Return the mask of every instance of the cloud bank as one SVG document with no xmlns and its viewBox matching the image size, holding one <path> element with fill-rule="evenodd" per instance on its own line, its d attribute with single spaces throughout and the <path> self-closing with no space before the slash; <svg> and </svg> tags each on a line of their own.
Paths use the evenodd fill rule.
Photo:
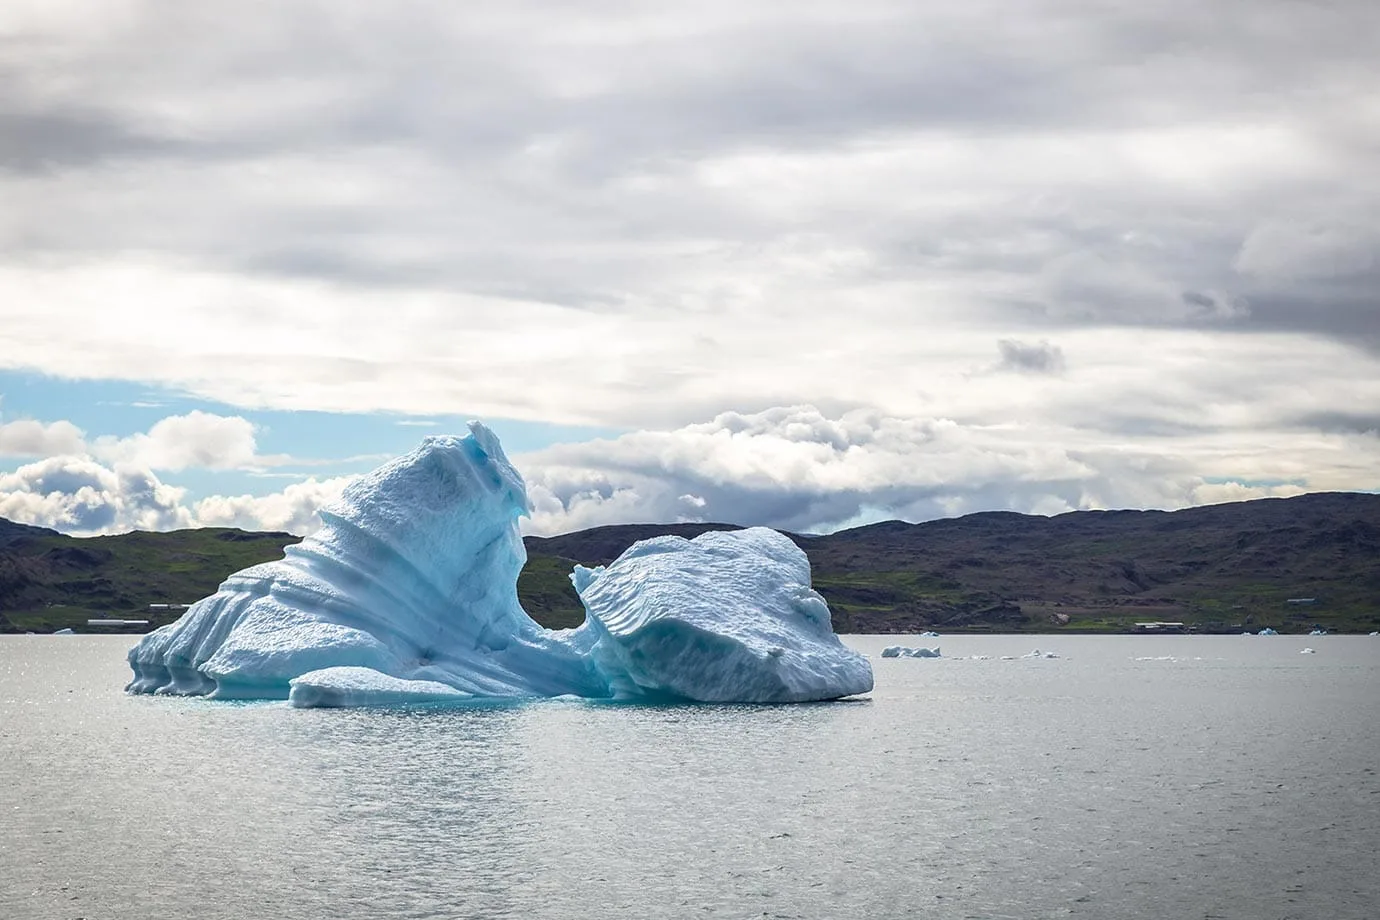
<svg viewBox="0 0 1380 920">
<path fill-rule="evenodd" d="M 1380 433 L 1358 416 L 1335 421 L 1326 434 L 1301 425 L 1283 431 L 1165 425 L 1156 449 L 1083 429 L 1036 422 L 989 425 L 952 419 L 892 416 L 873 408 L 832 414 L 804 405 L 720 414 L 710 421 L 664 430 L 641 430 L 611 439 L 557 445 L 513 457 L 528 482 L 532 511 L 526 532 L 549 535 L 608 523 L 706 521 L 767 525 L 796 532 L 825 532 L 887 519 L 920 521 L 997 508 L 1039 514 L 1106 508 L 1173 508 L 1355 486 L 1380 487 Z M 338 496 L 351 477 L 303 478 L 268 494 L 213 495 L 192 499 L 187 490 L 164 481 L 150 467 L 125 460 L 108 464 L 85 453 L 44 458 L 0 475 L 0 517 L 84 534 L 216 525 L 307 534 L 318 528 L 317 509 Z M 223 436 L 243 419 L 177 416 L 160 421 L 147 433 L 124 439 L 95 438 L 109 456 L 157 457 L 165 469 L 182 470 L 191 456 L 210 469 L 236 454 L 252 465 L 254 447 Z M 197 432 L 203 440 L 152 450 L 160 431 Z M 65 431 L 60 422 L 15 431 Z"/>
<path fill-rule="evenodd" d="M 1087 3 L 1070 0 L 942 6 L 879 0 L 828 0 L 788 11 L 777 3 L 710 0 L 683 11 L 596 0 L 572 4 L 525 2 L 478 8 L 411 0 L 382 11 L 365 2 L 292 0 L 245 18 L 239 5 L 217 0 L 183 8 L 133 0 L 105 7 L 21 4 L 3 13 L 0 169 L 0 364 L 58 374 L 161 382 L 237 406 L 461 414 L 619 427 L 678 428 L 732 408 L 875 406 L 894 415 L 968 416 L 943 398 L 953 379 L 989 363 L 993 341 L 1052 343 L 1095 330 L 1133 376 L 1172 377 L 1174 359 L 1143 333 L 1211 339 L 1225 378 L 1260 361 L 1272 335 L 1342 346 L 1363 380 L 1379 378 L 1380 122 L 1373 105 L 1380 9 L 1363 2 Z M 1025 383 L 993 379 L 989 405 Z M 1291 368 L 1298 387 L 1323 365 Z"/>
<path fill-rule="evenodd" d="M 1235 480 L 1220 471 L 1242 468 L 1262 445 L 1197 434 L 1178 439 L 1175 450 L 1157 453 L 1089 439 L 1085 434 L 1038 425 L 980 426 L 950 420 L 889 417 L 874 410 L 856 410 L 831 419 L 812 406 L 797 406 L 751 414 L 725 413 L 710 422 L 670 431 L 633 433 L 611 441 L 559 446 L 519 458 L 527 473 L 534 507 L 532 530 L 542 534 L 626 521 L 718 521 L 771 526 L 801 532 L 823 532 L 888 519 L 920 521 L 997 508 L 1039 514 L 1106 508 L 1167 508 L 1297 494 L 1380 460 L 1380 441 L 1372 435 L 1338 434 L 1312 446 L 1316 465 L 1306 472 L 1287 462 L 1252 466 L 1252 480 Z M 1341 452 L 1355 452 L 1338 466 L 1326 458 Z"/>
<path fill-rule="evenodd" d="M 47 423 L 26 419 L 0 423 L 0 456 L 42 458 L 0 475 L 0 517 L 80 535 L 89 535 L 142 530 L 158 531 L 201 526 L 232 526 L 250 530 L 272 530 L 306 534 L 318 528 L 317 509 L 340 494 L 349 477 L 307 478 L 271 495 L 210 496 L 191 502 L 187 489 L 164 482 L 155 471 L 218 470 L 237 469 L 255 471 L 292 459 L 257 455 L 254 426 L 245 419 L 195 411 L 158 420 L 148 431 L 122 438 L 102 436 L 92 439 L 67 420 Z"/>
<path fill-rule="evenodd" d="M 606 0 L 465 5 L 406 0 L 385 9 L 356 0 L 286 0 L 249 16 L 228 0 L 179 5 L 130 0 L 112 4 L 8 4 L 0 19 L 0 369 L 165 387 L 237 408 L 502 418 L 635 432 L 601 444 L 553 446 L 530 457 L 537 528 L 545 532 L 615 519 L 701 517 L 814 529 L 886 515 L 921 517 L 981 508 L 1163 507 L 1298 488 L 1377 489 L 1373 406 L 1380 405 L 1380 68 L 1374 50 L 1380 7 L 1366 2 L 1053 0 L 920 4 L 890 0 L 826 0 L 787 8 L 764 0 L 711 0 L 678 10 Z M 29 461 L 96 464 L 76 491 L 41 491 L 57 472 L 25 466 L 5 475 L 10 507 L 98 529 L 169 520 L 270 521 L 304 528 L 329 482 L 189 506 L 145 477 L 284 466 L 258 453 L 247 421 L 192 413 L 130 437 L 88 437 L 67 422 L 12 419 L 0 428 L 0 452 Z"/>
</svg>

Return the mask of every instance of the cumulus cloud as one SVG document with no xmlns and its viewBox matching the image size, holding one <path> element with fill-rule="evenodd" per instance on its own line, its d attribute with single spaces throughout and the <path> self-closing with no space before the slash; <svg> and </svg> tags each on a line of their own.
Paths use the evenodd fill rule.
<svg viewBox="0 0 1380 920">
<path fill-rule="evenodd" d="M 1100 508 L 1177 508 L 1197 504 L 1293 494 L 1349 478 L 1355 487 L 1380 487 L 1375 475 L 1359 473 L 1360 465 L 1380 461 L 1380 440 L 1362 435 L 1190 433 L 1152 450 L 1131 448 L 1117 438 L 1039 425 L 982 426 L 945 419 L 897 418 L 872 410 L 856 410 L 831 418 L 810 405 L 751 413 L 724 413 L 710 422 L 667 431 L 642 431 L 610 440 L 554 447 L 517 458 L 528 478 L 534 508 L 530 531 L 546 534 L 617 522 L 695 520 L 768 525 L 796 531 L 824 531 L 892 518 L 916 521 L 996 509 L 1045 514 Z M 1292 461 L 1262 464 L 1264 442 L 1283 438 L 1309 442 L 1310 470 L 1301 469 Z M 1239 480 L 1217 475 L 1220 469 L 1242 469 Z M 1282 481 L 1276 485 L 1249 484 L 1271 478 Z"/>
<path fill-rule="evenodd" d="M 0 473 L 0 516 L 17 522 L 44 526 L 76 534 L 112 533 L 137 529 L 166 530 L 193 525 L 193 517 L 181 503 L 185 490 L 162 483 L 150 471 L 124 466 L 109 468 L 89 459 L 73 457 L 54 457 L 20 467 L 12 473 Z"/>
<path fill-rule="evenodd" d="M 142 465 L 153 469 L 177 471 L 193 467 L 208 469 L 232 469 L 253 466 L 256 462 L 256 442 L 253 424 L 241 417 L 227 417 L 195 410 L 185 415 L 169 416 L 155 423 L 147 433 L 139 433 L 126 438 L 104 437 L 96 439 L 92 446 L 93 454 L 104 461 Z"/>
<path fill-rule="evenodd" d="M 1097 472 L 1071 453 L 1010 432 L 961 425 L 949 419 L 892 418 L 871 410 L 856 410 L 831 419 L 810 405 L 747 414 L 726 412 L 710 422 L 662 432 L 643 431 L 613 440 L 552 448 L 525 457 L 534 502 L 533 531 L 549 532 L 623 520 L 718 520 L 736 523 L 762 523 L 793 530 L 831 529 L 854 521 L 867 512 L 920 519 L 947 515 L 947 503 L 987 490 L 1013 490 L 1034 500 L 1042 488 L 1078 498 L 1079 484 Z"/>
<path fill-rule="evenodd" d="M 304 534 L 318 528 L 317 508 L 336 497 L 350 477 L 310 478 L 269 495 L 211 496 L 189 503 L 187 489 L 164 482 L 155 471 L 246 469 L 289 459 L 257 456 L 253 425 L 245 419 L 195 411 L 162 419 L 145 432 L 126 437 L 101 436 L 88 443 L 80 430 L 66 420 L 50 423 L 22 420 L 0 426 L 0 456 L 51 455 L 10 472 L 0 472 L 0 517 L 81 535 L 142 530 L 158 531 L 197 526 L 236 526 L 254 530 L 276 530 Z"/>
<path fill-rule="evenodd" d="M 29 419 L 22 419 L 0 424 L 0 456 L 27 458 L 66 454 L 79 454 L 85 451 L 84 434 L 78 427 L 65 420 L 47 423 Z"/>
<path fill-rule="evenodd" d="M 281 491 L 267 495 L 213 496 L 196 502 L 194 512 L 199 525 L 237 527 L 241 529 L 283 531 L 300 535 L 312 533 L 322 525 L 317 510 L 337 498 L 352 477 L 336 477 L 320 481 L 313 477 L 303 482 L 290 484 Z"/>
<path fill-rule="evenodd" d="M 1034 418 L 992 424 L 944 417 L 898 416 L 870 407 L 832 413 L 802 405 L 720 414 L 711 420 L 670 429 L 636 431 L 617 438 L 557 445 L 513 457 L 528 482 L 532 511 L 526 530 L 545 535 L 613 523 L 691 521 L 762 524 L 800 532 L 823 532 L 892 518 L 919 521 L 989 509 L 1041 514 L 1100 508 L 1173 508 L 1319 490 L 1380 488 L 1380 441 L 1370 419 L 1342 414 L 1302 414 L 1287 428 L 1261 428 L 1245 408 L 1224 406 L 1210 424 L 1172 426 L 1145 416 L 1106 415 L 1096 426 L 1075 426 Z M 124 462 L 107 465 L 89 456 L 57 456 L 0 475 L 0 516 L 80 534 L 216 525 L 307 534 L 319 527 L 318 509 L 338 496 L 351 477 L 308 478 L 268 494 L 213 495 L 195 500 L 145 466 Z"/>
<path fill-rule="evenodd" d="M 121 533 L 133 530 L 162 531 L 202 526 L 235 527 L 257 531 L 285 531 L 302 536 L 320 527 L 318 509 L 338 496 L 351 477 L 338 477 L 322 480 L 311 478 L 267 495 L 212 496 L 190 503 L 185 489 L 164 482 L 149 469 L 123 464 L 110 467 L 87 458 L 55 457 L 23 466 L 10 473 L 0 473 L 0 518 L 51 528 L 77 535 Z"/>
</svg>

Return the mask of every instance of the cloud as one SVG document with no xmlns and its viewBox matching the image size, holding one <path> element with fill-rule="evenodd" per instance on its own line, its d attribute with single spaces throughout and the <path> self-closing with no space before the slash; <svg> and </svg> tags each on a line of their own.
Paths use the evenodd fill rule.
<svg viewBox="0 0 1380 920">
<path fill-rule="evenodd" d="M 644 431 L 607 441 L 556 447 L 523 458 L 534 499 L 533 531 L 549 532 L 623 520 L 720 520 L 735 523 L 764 523 L 791 530 L 831 529 L 855 520 L 868 509 L 885 509 L 888 516 L 945 517 L 945 502 L 968 498 L 997 484 L 1008 489 L 1025 480 L 1077 497 L 1080 482 L 1093 477 L 1096 471 L 1066 451 L 1033 443 L 1037 439 L 961 425 L 951 420 L 889 417 L 875 411 L 857 410 L 833 419 L 807 405 L 748 414 L 725 413 L 710 422 L 663 432 Z"/>
<path fill-rule="evenodd" d="M 11 473 L 0 473 L 0 517 L 19 522 L 49 527 L 76 534 L 111 533 L 133 530 L 167 530 L 193 525 L 192 515 L 180 504 L 186 490 L 162 483 L 149 471 L 123 466 L 108 468 L 88 459 L 72 457 L 54 457 L 23 466 Z"/>
<path fill-rule="evenodd" d="M 831 418 L 807 405 L 749 414 L 726 413 L 709 422 L 667 431 L 643 431 L 610 440 L 554 447 L 517 458 L 528 479 L 534 510 L 529 529 L 545 534 L 619 522 L 697 520 L 768 525 L 796 531 L 823 531 L 891 518 L 917 521 L 983 510 L 1009 510 L 1045 514 L 1077 509 L 1184 507 L 1202 503 L 1291 494 L 1347 482 L 1346 488 L 1376 488 L 1380 480 L 1363 468 L 1380 460 L 1380 440 L 1365 435 L 1264 432 L 1252 436 L 1223 431 L 1190 432 L 1150 450 L 1126 445 L 1123 439 L 1037 425 L 973 426 L 946 419 L 900 418 L 862 409 Z M 1308 442 L 1308 462 L 1261 463 L 1263 443 L 1291 441 Z M 1235 477 L 1217 475 L 1226 468 L 1239 470 Z M 1246 485 L 1274 478 L 1279 485 Z"/>
<path fill-rule="evenodd" d="M 1207 482 L 1306 481 L 1364 488 L 1371 441 L 1351 423 L 1312 428 L 1355 405 L 1380 405 L 1379 124 L 1365 104 L 1376 82 L 1380 5 L 1249 2 L 916 4 L 885 0 L 825 0 L 789 10 L 765 0 L 712 0 L 678 9 L 523 1 L 474 9 L 418 0 L 381 10 L 358 0 L 288 0 L 249 18 L 227 0 L 178 7 L 133 0 L 111 5 L 19 4 L 0 13 L 8 41 L 0 70 L 0 367 L 89 379 L 140 381 L 242 408 L 399 413 L 404 422 L 463 415 L 655 432 L 593 448 L 552 449 L 537 521 L 546 528 L 626 516 L 752 515 L 807 528 L 884 513 L 925 515 L 980 507 L 1061 508 L 1088 502 L 1187 502 Z M 286 458 L 261 457 L 248 421 L 191 415 L 123 440 L 11 420 L 0 438 L 22 457 L 69 454 L 148 470 L 283 468 Z M 817 462 L 819 482 L 791 476 Z"/>
<path fill-rule="evenodd" d="M 92 446 L 93 455 L 104 461 L 134 464 L 154 469 L 175 471 L 191 468 L 214 469 L 234 469 L 256 465 L 256 442 L 253 424 L 241 417 L 227 417 L 195 410 L 185 415 L 168 416 L 155 423 L 148 432 L 121 438 L 107 436 L 96 439 Z"/>
<path fill-rule="evenodd" d="M 23 173 L 44 173 L 86 164 L 109 157 L 159 153 L 172 147 L 169 142 L 132 133 L 115 118 L 107 114 L 77 111 L 17 112 L 0 112 L 0 168 Z"/>
<path fill-rule="evenodd" d="M 1043 340 L 1033 344 L 1011 339 L 1000 339 L 998 345 L 1001 356 L 996 369 L 1000 371 L 1008 371 L 1045 374 L 1056 374 L 1062 372 L 1065 367 L 1065 360 L 1062 350 L 1057 346 Z"/>
<path fill-rule="evenodd" d="M 45 457 L 57 454 L 79 454 L 85 451 L 84 434 L 78 427 L 67 421 L 59 421 L 46 424 L 32 419 L 22 419 L 0 424 L 0 456 L 17 457 Z"/>
<path fill-rule="evenodd" d="M 194 513 L 198 524 L 208 526 L 238 527 L 242 529 L 281 531 L 302 535 L 312 533 L 322 525 L 316 511 L 337 498 L 353 477 L 338 477 L 322 480 L 312 477 L 305 481 L 291 484 L 278 492 L 267 495 L 213 496 L 195 503 Z"/>
<path fill-rule="evenodd" d="M 1356 225 L 1348 226 L 1331 223 L 1301 224 L 1296 221 L 1272 220 L 1256 226 L 1243 242 L 1232 265 L 1238 272 L 1258 279 L 1287 281 L 1355 276 L 1380 267 L 1380 228 Z"/>
<path fill-rule="evenodd" d="M 1315 409 L 1331 395 L 1326 391 L 1296 395 L 1287 426 L 1260 426 L 1248 403 L 1223 404 L 1194 424 L 1183 423 L 1174 405 L 1157 416 L 1151 406 L 1071 405 L 1069 412 L 1084 417 L 1079 425 L 1026 417 L 1018 405 L 1009 419 L 995 423 L 939 417 L 899 416 L 868 406 L 832 413 L 807 405 L 721 413 L 711 420 L 668 429 L 636 431 L 616 438 L 557 445 L 513 457 L 528 482 L 532 508 L 528 531 L 549 535 L 608 523 L 706 521 L 767 525 L 800 532 L 821 532 L 888 519 L 919 521 L 991 509 L 1047 514 L 1079 509 L 1166 508 L 1321 490 L 1380 489 L 1380 444 L 1371 417 Z M 185 489 L 162 480 L 151 468 L 123 460 L 108 465 L 88 456 L 54 456 L 0 475 L 0 516 L 80 534 L 217 525 L 308 534 L 320 526 L 317 510 L 337 497 L 352 477 L 311 477 L 267 494 L 213 495 L 192 501 Z M 1286 401 L 1287 389 L 1262 394 L 1267 401 Z M 1033 374 L 1030 386 L 1039 387 L 1048 375 Z M 1247 380 L 1243 393 L 1261 385 Z"/>
<path fill-rule="evenodd" d="M 285 530 L 302 535 L 319 527 L 316 509 L 336 496 L 350 477 L 308 478 L 269 495 L 210 496 L 190 504 L 187 490 L 162 481 L 154 470 L 178 472 L 189 470 L 257 470 L 264 465 L 299 463 L 290 457 L 257 456 L 253 425 L 245 419 L 195 411 L 158 420 L 147 432 L 124 437 L 102 436 L 88 442 L 81 431 L 65 420 L 51 423 L 21 420 L 0 425 L 0 454 L 12 456 L 49 456 L 0 475 L 0 517 L 77 534 L 117 533 L 132 530 L 165 530 L 196 526 L 236 526 L 257 530 Z M 339 460 L 347 463 L 372 457 Z M 326 461 L 302 461 L 307 466 Z"/>
<path fill-rule="evenodd" d="M 734 407 L 879 405 L 896 414 L 966 415 L 967 407 L 929 404 L 914 394 L 945 394 L 954 374 L 988 362 L 991 339 L 1054 340 L 1091 328 L 1132 352 L 1145 329 L 1204 331 L 1226 343 L 1261 332 L 1324 337 L 1380 355 L 1373 267 L 1380 130 L 1358 105 L 1378 73 L 1370 42 L 1380 14 L 1363 4 L 1228 3 L 1224 6 L 1038 3 L 945 5 L 829 0 L 787 14 L 777 3 L 710 1 L 685 10 L 526 2 L 476 12 L 418 0 L 384 14 L 364 3 L 285 2 L 247 22 L 236 5 L 212 0 L 192 12 L 139 1 L 83 18 L 30 3 L 6 14 L 11 34 L 0 108 L 13 140 L 0 151 L 0 363 L 69 375 L 158 381 L 237 406 L 491 416 L 624 427 L 674 427 Z M 1245 343 L 1227 371 L 1248 366 L 1254 347 Z"/>
<path fill-rule="evenodd" d="M 338 496 L 351 477 L 312 478 L 289 485 L 279 492 L 257 496 L 209 496 L 189 505 L 187 490 L 161 481 L 150 469 L 124 464 L 109 466 L 81 457 L 54 457 L 20 467 L 12 473 L 0 473 L 0 518 L 52 528 L 77 535 L 121 533 L 133 530 L 161 531 L 204 526 L 226 526 L 258 531 L 286 531 L 304 536 L 321 526 L 316 510 Z"/>
</svg>

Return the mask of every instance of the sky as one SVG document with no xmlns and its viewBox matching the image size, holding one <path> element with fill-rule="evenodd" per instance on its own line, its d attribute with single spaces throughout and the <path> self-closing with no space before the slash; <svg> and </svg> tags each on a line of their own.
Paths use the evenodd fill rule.
<svg viewBox="0 0 1380 920">
<path fill-rule="evenodd" d="M 530 487 L 529 533 L 559 533 L 605 523 L 712 520 L 819 533 L 890 518 L 918 521 L 998 508 L 1044 515 L 1093 508 L 1164 508 L 1329 490 L 1380 491 L 1380 4 L 1319 0 L 937 2 L 706 0 L 698 3 L 289 0 L 280 3 L 11 0 L 0 6 L 0 517 L 81 535 L 208 525 L 307 532 L 351 477 L 475 417 L 493 426 Z"/>
</svg>

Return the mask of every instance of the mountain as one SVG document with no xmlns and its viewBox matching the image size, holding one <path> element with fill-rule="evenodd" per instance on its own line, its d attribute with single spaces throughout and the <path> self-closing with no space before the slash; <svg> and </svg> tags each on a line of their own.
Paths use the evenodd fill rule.
<svg viewBox="0 0 1380 920">
<path fill-rule="evenodd" d="M 1380 495 L 1365 493 L 1317 493 L 1294 497 L 1205 506 L 1175 511 L 1088 511 L 1046 517 L 994 511 L 916 524 L 892 521 L 819 536 L 792 535 L 811 559 L 814 586 L 828 599 L 839 632 L 911 632 L 923 629 L 948 629 L 1129 631 L 1140 621 L 1181 621 L 1205 630 L 1238 631 L 1270 625 L 1282 631 L 1321 625 L 1328 628 L 1370 631 L 1380 626 Z M 604 564 L 626 545 L 657 532 L 691 533 L 728 525 L 627 526 L 601 528 L 528 543 L 533 554 L 550 554 L 587 565 Z"/>
<path fill-rule="evenodd" d="M 16 523 L 0 518 L 0 547 L 24 538 L 32 537 L 55 536 L 57 532 L 49 529 Z"/>
<path fill-rule="evenodd" d="M 1051 624 L 1080 629 L 1127 629 L 1138 621 L 1185 621 L 1207 629 L 1233 631 L 1265 625 L 1292 632 L 1310 624 L 1369 631 L 1380 625 L 1380 494 L 1318 493 L 1294 497 L 1198 507 L 1174 512 L 1142 511 L 1075 512 L 1049 518 L 988 512 L 918 525 L 886 523 L 844 532 L 810 542 L 808 551 L 818 574 L 816 585 L 842 614 L 845 624 L 879 626 L 877 620 L 917 615 L 933 626 Z"/>
<path fill-rule="evenodd" d="M 26 528 L 6 543 L 3 535 L 16 525 L 0 520 L 0 632 L 49 631 L 63 627 L 85 628 L 87 619 L 107 615 L 117 618 L 148 618 L 154 627 L 181 615 L 166 605 L 187 605 L 212 592 L 229 573 L 270 559 L 281 558 L 283 547 L 301 539 L 288 533 L 250 533 L 234 529 L 212 528 L 159 533 L 135 531 L 124 535 L 76 538 L 40 528 Z M 152 611 L 149 604 L 165 605 Z"/>
<path fill-rule="evenodd" d="M 1318 493 L 1290 498 L 1212 505 L 1176 511 L 1073 512 L 1049 518 L 996 511 L 918 524 L 892 521 L 821 536 L 791 535 L 810 557 L 815 587 L 828 599 L 839 632 L 916 632 L 924 629 L 1018 631 L 1130 631 L 1138 621 L 1181 621 L 1204 631 L 1240 631 L 1269 625 L 1283 632 L 1306 631 L 1315 624 L 1338 632 L 1380 629 L 1380 494 Z M 79 539 L 0 521 L 0 630 L 44 629 L 83 624 L 98 612 L 165 622 L 178 614 L 148 604 L 188 603 L 211 592 L 227 574 L 257 562 L 279 557 L 292 536 L 211 529 Z M 690 537 L 727 524 L 613 525 L 549 538 L 527 537 L 529 561 L 518 583 L 523 606 L 542 624 L 557 627 L 578 625 L 584 615 L 567 577 L 573 564 L 605 565 L 636 540 L 667 533 Z"/>
</svg>

